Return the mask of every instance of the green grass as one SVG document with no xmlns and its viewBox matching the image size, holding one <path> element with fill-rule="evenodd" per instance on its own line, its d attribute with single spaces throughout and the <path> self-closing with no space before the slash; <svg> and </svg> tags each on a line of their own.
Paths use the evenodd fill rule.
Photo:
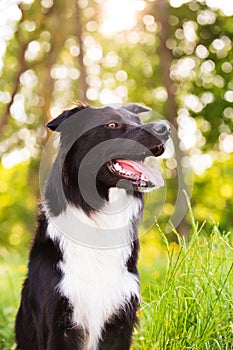
<svg viewBox="0 0 233 350">
<path fill-rule="evenodd" d="M 140 265 L 142 284 L 142 294 L 143 300 L 139 313 L 141 324 L 140 329 L 135 332 L 133 350 L 180 350 L 184 349 L 201 350 L 233 349 L 233 269 L 232 265 L 233 257 L 232 239 L 230 234 L 223 234 L 219 232 L 218 227 L 214 227 L 210 237 L 204 237 L 191 216 L 193 229 L 192 236 L 188 245 L 178 236 L 179 244 L 169 244 L 162 232 L 160 232 L 163 242 L 161 246 L 161 253 L 150 266 L 143 264 L 143 258 Z M 20 290 L 25 270 L 26 260 L 18 255 L 1 251 L 0 283 L 1 287 L 0 318 L 0 350 L 6 350 L 13 349 L 13 330 L 15 314 L 18 306 Z M 147 255 L 151 246 L 144 243 L 142 247 L 142 254 Z"/>
<path fill-rule="evenodd" d="M 140 330 L 135 335 L 134 350 L 180 350 L 184 349 L 201 350 L 233 349 L 233 254 L 232 239 L 230 234 L 224 235 L 219 232 L 218 227 L 214 227 L 210 237 L 202 237 L 193 220 L 193 234 L 188 245 L 178 236 L 179 244 L 169 244 L 163 233 L 161 232 L 166 248 L 168 265 L 164 277 L 150 282 L 143 292 L 144 301 L 141 306 L 140 314 L 141 324 Z"/>
<path fill-rule="evenodd" d="M 6 249 L 1 249 L 0 254 L 0 318 L 0 350 L 9 350 L 13 348 L 14 340 L 14 336 L 13 332 L 15 315 L 19 304 L 20 298 L 20 293 L 21 287 L 26 270 L 26 261 L 25 257 L 21 257 L 17 252 L 13 252 L 9 253 Z"/>
</svg>

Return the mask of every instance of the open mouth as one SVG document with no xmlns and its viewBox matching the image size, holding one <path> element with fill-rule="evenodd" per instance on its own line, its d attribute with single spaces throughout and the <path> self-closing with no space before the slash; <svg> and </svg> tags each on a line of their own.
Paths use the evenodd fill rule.
<svg viewBox="0 0 233 350">
<path fill-rule="evenodd" d="M 164 146 L 160 145 L 151 149 L 150 152 L 139 155 L 133 158 L 137 159 L 122 159 L 122 158 L 110 160 L 107 164 L 107 166 L 111 173 L 118 177 L 118 178 L 128 180 L 132 183 L 135 190 L 143 192 L 149 191 L 149 190 L 162 187 L 164 185 L 164 181 L 159 171 L 152 168 L 147 165 L 143 162 L 147 156 L 151 156 L 152 155 L 157 156 L 161 155 L 164 151 Z"/>
</svg>

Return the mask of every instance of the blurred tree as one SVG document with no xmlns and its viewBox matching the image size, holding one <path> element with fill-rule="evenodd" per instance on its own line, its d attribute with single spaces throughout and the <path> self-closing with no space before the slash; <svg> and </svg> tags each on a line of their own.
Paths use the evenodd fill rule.
<svg viewBox="0 0 233 350">
<path fill-rule="evenodd" d="M 183 153 L 175 160 L 171 158 L 163 160 L 167 182 L 167 200 L 162 217 L 166 222 L 174 209 L 177 187 L 174 183 L 177 176 L 177 162 L 185 169 L 191 161 L 197 180 L 194 192 L 194 199 L 200 220 L 205 219 L 205 210 L 201 212 L 198 199 L 202 198 L 203 207 L 209 208 L 210 193 L 205 191 L 209 186 L 209 177 L 214 176 L 216 164 L 224 164 L 224 169 L 230 166 L 230 155 L 233 150 L 232 124 L 233 118 L 233 86 L 232 69 L 233 59 L 232 42 L 233 30 L 232 9 L 219 10 L 224 4 L 215 4 L 207 0 L 182 1 L 170 0 L 143 1 L 92 0 L 40 0 L 31 1 L 25 0 L 7 5 L 1 10 L 8 16 L 2 41 L 3 62 L 0 66 L 0 138 L 0 153 L 2 157 L 3 174 L 2 187 L 0 182 L 0 191 L 4 198 L 9 195 L 5 185 L 7 179 L 17 177 L 24 167 L 27 174 L 25 181 L 26 186 L 22 187 L 21 199 L 32 194 L 35 202 L 38 193 L 37 178 L 41 149 L 46 136 L 43 126 L 47 120 L 57 115 L 76 100 L 84 100 L 96 104 L 131 102 L 141 102 L 154 108 L 159 119 L 162 115 L 178 128 L 179 139 L 176 148 L 180 147 Z M 10 201 L 5 201 L 6 205 L 2 215 L 0 226 L 4 239 L 8 234 L 4 227 L 14 224 Z M 221 220 L 223 227 L 227 229 L 230 215 L 224 214 Z M 214 201 L 215 210 L 222 210 L 222 201 Z M 226 205 L 231 200 L 224 197 Z M 226 195 L 228 184 L 223 192 Z"/>
</svg>

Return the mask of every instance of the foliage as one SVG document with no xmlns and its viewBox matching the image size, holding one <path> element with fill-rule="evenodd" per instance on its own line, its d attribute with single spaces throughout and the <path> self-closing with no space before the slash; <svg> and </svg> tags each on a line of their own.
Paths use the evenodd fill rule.
<svg viewBox="0 0 233 350">
<path fill-rule="evenodd" d="M 0 348 L 3 350 L 9 350 L 12 348 L 14 341 L 14 336 L 13 332 L 16 312 L 19 304 L 20 296 L 20 292 L 22 283 L 26 270 L 26 264 L 25 257 L 20 256 L 15 250 L 10 253 L 6 249 L 1 249 L 0 254 L 0 264 L 1 262 L 0 273 L 1 296 L 0 307 Z"/>
<path fill-rule="evenodd" d="M 109 0 L 69 1 L 35 1 L 12 3 L 8 10 L 3 8 L 9 18 L 3 37 L 4 42 L 0 64 L 0 111 L 2 115 L 0 121 L 0 154 L 2 159 L 0 191 L 3 207 L 0 228 L 2 234 L 1 243 L 8 245 L 13 230 L 27 233 L 14 241 L 25 244 L 28 236 L 28 230 L 32 231 L 34 215 L 34 205 L 38 196 L 38 173 L 41 152 L 47 136 L 44 125 L 47 120 L 56 116 L 76 100 L 85 100 L 95 105 L 102 103 L 140 102 L 152 107 L 155 113 L 144 118 L 160 118 L 163 114 L 177 129 L 184 153 L 179 159 L 173 154 L 162 163 L 167 185 L 166 201 L 160 216 L 160 223 L 167 222 L 174 210 L 177 188 L 177 164 L 182 167 L 191 162 L 194 173 L 193 200 L 195 216 L 200 220 L 207 219 L 209 227 L 212 223 L 211 215 L 216 221 L 221 221 L 221 227 L 227 232 L 231 227 L 231 203 L 232 183 L 230 174 L 232 163 L 228 159 L 233 149 L 232 124 L 233 116 L 232 101 L 233 97 L 232 64 L 233 57 L 232 48 L 233 22 L 232 17 L 226 14 L 206 1 L 192 0 L 175 6 L 173 1 L 138 1 L 141 7 L 122 14 L 120 0 L 114 14 L 108 14 L 106 7 Z M 134 10 L 135 23 L 130 28 L 122 26 L 114 30 L 114 25 L 127 22 Z M 216 182 L 217 174 L 221 174 L 222 179 Z M 102 28 L 108 22 L 108 30 Z M 147 212 L 154 211 L 151 205 Z M 215 190 L 209 191 L 211 185 Z M 24 181 L 25 175 L 29 181 Z M 211 213 L 206 214 L 211 207 Z M 18 189 L 12 194 L 14 188 Z"/>
<path fill-rule="evenodd" d="M 232 235 L 223 235 L 215 225 L 209 237 L 200 233 L 202 227 L 198 230 L 196 223 L 188 247 L 178 234 L 179 244 L 174 243 L 169 244 L 165 235 L 161 232 L 167 252 L 168 263 L 167 270 L 162 275 L 158 276 L 158 264 L 160 260 L 155 257 L 152 270 L 147 271 L 144 264 L 142 268 L 143 281 L 149 272 L 151 276 L 143 292 L 144 300 L 139 314 L 142 321 L 140 330 L 136 332 L 134 349 L 179 350 L 190 349 L 194 350 L 215 349 L 231 349 L 233 345 L 232 302 L 232 288 L 233 266 L 232 256 L 233 244 Z M 150 249 L 154 249 L 150 243 Z"/>
<path fill-rule="evenodd" d="M 233 176 L 232 170 L 233 162 L 233 158 L 229 157 L 228 159 L 220 159 L 213 164 L 212 168 L 207 170 L 203 175 L 198 177 L 193 190 L 193 197 L 194 217 L 200 222 L 207 221 L 207 225 L 205 227 L 207 233 L 210 232 L 211 223 L 213 224 L 219 223 L 221 229 L 225 230 L 225 233 L 233 232 L 232 212 L 233 212 L 232 190 Z"/>
<path fill-rule="evenodd" d="M 29 162 L 23 162 L 10 169 L 4 169 L 1 165 L 0 168 L 1 173 L 0 186 L 1 204 L 2 208 L 0 212 L 0 245 L 10 248 L 11 247 L 17 248 L 18 251 L 26 247 L 31 239 L 35 220 L 37 197 L 36 199 L 37 192 L 35 193 L 34 189 L 37 188 L 37 176 L 30 176 L 32 173 L 32 169 Z"/>
</svg>

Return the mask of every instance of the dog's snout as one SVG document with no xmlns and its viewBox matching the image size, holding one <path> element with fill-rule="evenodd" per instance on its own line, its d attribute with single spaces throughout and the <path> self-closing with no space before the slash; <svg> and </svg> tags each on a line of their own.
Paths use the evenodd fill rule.
<svg viewBox="0 0 233 350">
<path fill-rule="evenodd" d="M 160 123 L 155 123 L 153 127 L 153 131 L 157 134 L 161 135 L 168 134 L 170 130 L 170 127 L 165 123 L 158 122 Z"/>
<path fill-rule="evenodd" d="M 162 143 L 166 142 L 167 138 L 168 139 L 170 132 L 170 127 L 168 123 L 164 122 L 158 122 L 153 124 L 152 130 L 156 137 L 161 140 Z"/>
</svg>

